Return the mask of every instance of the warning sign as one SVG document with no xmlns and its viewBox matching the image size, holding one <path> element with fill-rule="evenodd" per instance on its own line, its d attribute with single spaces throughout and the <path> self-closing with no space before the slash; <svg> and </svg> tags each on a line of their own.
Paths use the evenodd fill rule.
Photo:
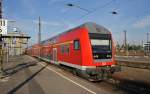
<svg viewBox="0 0 150 94">
<path fill-rule="evenodd" d="M 7 33 L 7 20 L 5 19 L 0 19 L 0 34 L 6 35 Z"/>
</svg>

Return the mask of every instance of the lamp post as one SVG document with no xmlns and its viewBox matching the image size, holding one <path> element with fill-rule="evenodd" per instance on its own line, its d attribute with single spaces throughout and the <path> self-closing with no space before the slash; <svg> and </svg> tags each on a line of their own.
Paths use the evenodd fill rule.
<svg viewBox="0 0 150 94">
<path fill-rule="evenodd" d="M 3 76 L 3 55 L 2 44 L 3 46 L 2 41 L 2 34 L 0 34 L 0 80 Z M 0 0 L 0 19 L 2 19 L 2 0 Z M 1 33 L 1 32 L 0 31 L 0 33 Z"/>
<path fill-rule="evenodd" d="M 150 52 L 150 48 L 149 39 L 149 35 L 150 33 L 148 31 L 147 34 L 147 53 L 149 53 Z"/>
</svg>

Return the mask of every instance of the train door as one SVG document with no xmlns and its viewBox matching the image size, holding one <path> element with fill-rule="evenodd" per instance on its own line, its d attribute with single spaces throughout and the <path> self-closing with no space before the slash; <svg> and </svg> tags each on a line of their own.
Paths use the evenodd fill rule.
<svg viewBox="0 0 150 94">
<path fill-rule="evenodd" d="M 58 64 L 57 61 L 57 48 L 53 48 L 53 56 L 52 57 L 53 63 Z"/>
</svg>

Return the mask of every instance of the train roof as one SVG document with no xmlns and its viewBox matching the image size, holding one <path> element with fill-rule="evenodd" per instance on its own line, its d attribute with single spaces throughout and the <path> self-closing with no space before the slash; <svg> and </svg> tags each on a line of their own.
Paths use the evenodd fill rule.
<svg viewBox="0 0 150 94">
<path fill-rule="evenodd" d="M 86 27 L 88 29 L 89 33 L 93 33 L 106 34 L 110 34 L 110 31 L 104 27 L 95 23 L 91 22 L 88 22 L 84 24 L 79 27 Z"/>
<path fill-rule="evenodd" d="M 41 42 L 43 45 L 46 41 L 50 41 L 56 38 L 61 35 L 65 34 L 72 31 L 73 30 L 78 28 L 85 27 L 87 28 L 89 33 L 93 33 L 102 34 L 111 34 L 111 32 L 109 30 L 102 26 L 92 22 L 87 22 L 79 26 L 68 30 L 57 35 L 53 37 L 48 39 Z"/>
</svg>

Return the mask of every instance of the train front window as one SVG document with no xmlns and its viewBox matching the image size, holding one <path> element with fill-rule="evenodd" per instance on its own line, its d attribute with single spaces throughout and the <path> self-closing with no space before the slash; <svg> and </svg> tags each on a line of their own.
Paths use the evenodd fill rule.
<svg viewBox="0 0 150 94">
<path fill-rule="evenodd" d="M 112 57 L 112 44 L 111 35 L 109 34 L 90 34 L 91 46 L 92 46 L 93 58 L 96 59 L 111 59 Z"/>
<path fill-rule="evenodd" d="M 111 51 L 111 40 L 105 40 L 95 39 L 91 39 L 91 43 L 92 47 L 95 52 L 102 51 Z"/>
</svg>

